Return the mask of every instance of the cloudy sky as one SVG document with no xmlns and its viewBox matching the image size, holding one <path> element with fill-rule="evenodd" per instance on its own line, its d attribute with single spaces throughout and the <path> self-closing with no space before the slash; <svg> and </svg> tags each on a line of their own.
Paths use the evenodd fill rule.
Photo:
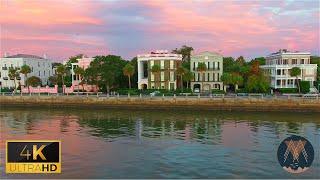
<svg viewBox="0 0 320 180">
<path fill-rule="evenodd" d="M 10 54 L 21 53 L 40 55 L 46 54 L 53 59 L 59 61 L 76 54 L 83 53 L 89 56 L 108 54 L 116 54 L 129 59 L 140 53 L 144 53 L 156 49 L 166 49 L 170 50 L 185 44 L 191 46 L 198 52 L 205 50 L 217 51 L 227 56 L 232 56 L 236 57 L 242 55 L 248 58 L 266 55 L 281 48 L 285 48 L 294 51 L 309 51 L 313 54 L 319 55 L 319 28 L 320 16 L 318 0 L 272 0 L 268 1 L 258 0 L 251 1 L 211 0 L 196 0 L 192 1 L 180 0 L 162 1 L 154 0 L 63 0 L 31 0 L 27 1 L 13 0 L 1 0 L 0 18 L 1 28 L 1 56 L 6 52 Z"/>
</svg>

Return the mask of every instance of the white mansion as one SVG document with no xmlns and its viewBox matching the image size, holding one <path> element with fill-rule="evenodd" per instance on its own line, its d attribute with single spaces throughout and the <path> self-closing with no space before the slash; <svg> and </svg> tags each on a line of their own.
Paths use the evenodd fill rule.
<svg viewBox="0 0 320 180">
<path fill-rule="evenodd" d="M 9 70 L 10 67 L 14 68 L 18 68 L 18 70 L 24 65 L 28 65 L 31 69 L 31 73 L 28 74 L 28 77 L 35 76 L 39 77 L 42 81 L 42 85 L 44 85 L 48 83 L 48 78 L 53 75 L 52 74 L 52 64 L 50 60 L 45 57 L 47 56 L 41 57 L 33 55 L 21 54 L 16 54 L 18 55 L 7 56 L 0 58 L 0 87 L 2 88 L 6 87 L 7 88 L 13 88 L 15 87 L 14 82 L 14 80 L 9 78 L 8 74 Z M 18 78 L 16 82 L 16 87 L 20 83 L 21 85 L 25 85 L 25 80 L 26 80 L 23 74 L 20 74 L 20 78 Z"/>
<path fill-rule="evenodd" d="M 311 54 L 308 52 L 290 52 L 281 50 L 281 51 L 271 54 L 266 57 L 266 65 L 262 65 L 261 68 L 268 71 L 271 78 L 271 87 L 275 89 L 280 88 L 296 88 L 296 82 L 295 84 L 296 77 L 290 76 L 290 72 L 293 67 L 299 67 L 301 70 L 301 75 L 297 78 L 303 81 L 310 81 L 310 87 L 314 87 L 314 81 L 316 81 L 317 69 L 317 64 L 310 64 L 310 58 Z"/>
</svg>

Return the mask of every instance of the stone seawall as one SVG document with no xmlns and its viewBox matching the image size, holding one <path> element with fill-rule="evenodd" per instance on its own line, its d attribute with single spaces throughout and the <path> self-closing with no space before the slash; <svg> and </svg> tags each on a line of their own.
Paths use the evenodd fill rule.
<svg viewBox="0 0 320 180">
<path fill-rule="evenodd" d="M 230 110 L 253 111 L 297 111 L 320 112 L 320 99 L 289 99 L 267 98 L 187 98 L 181 97 L 177 98 L 147 97 L 142 98 L 136 97 L 123 97 L 119 98 L 115 97 L 77 96 L 0 96 L 0 108 L 6 106 L 27 106 L 56 107 L 74 107 L 97 108 L 128 108 L 151 109 L 187 109 L 198 110 Z"/>
</svg>

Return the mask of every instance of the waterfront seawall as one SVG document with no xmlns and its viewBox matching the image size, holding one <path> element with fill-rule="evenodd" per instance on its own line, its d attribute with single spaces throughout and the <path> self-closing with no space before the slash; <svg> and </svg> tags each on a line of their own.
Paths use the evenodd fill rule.
<svg viewBox="0 0 320 180">
<path fill-rule="evenodd" d="M 118 108 L 151 109 L 170 109 L 203 110 L 212 110 L 259 111 L 295 111 L 320 112 L 320 99 L 307 99 L 301 98 L 297 99 L 259 98 L 204 98 L 166 97 L 165 98 L 159 97 L 152 97 L 154 98 L 146 97 L 141 98 L 139 97 L 118 97 L 76 96 L 0 96 L 0 107 L 10 106 L 49 107 L 74 107 L 97 108 Z"/>
</svg>

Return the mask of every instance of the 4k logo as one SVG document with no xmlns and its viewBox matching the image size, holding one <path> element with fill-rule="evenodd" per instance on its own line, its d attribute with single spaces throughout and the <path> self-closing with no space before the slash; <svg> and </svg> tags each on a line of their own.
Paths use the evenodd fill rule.
<svg viewBox="0 0 320 180">
<path fill-rule="evenodd" d="M 31 141 L 19 140 L 17 141 L 7 141 L 6 166 L 6 173 L 61 173 L 61 142 L 53 140 L 51 141 Z"/>
</svg>

